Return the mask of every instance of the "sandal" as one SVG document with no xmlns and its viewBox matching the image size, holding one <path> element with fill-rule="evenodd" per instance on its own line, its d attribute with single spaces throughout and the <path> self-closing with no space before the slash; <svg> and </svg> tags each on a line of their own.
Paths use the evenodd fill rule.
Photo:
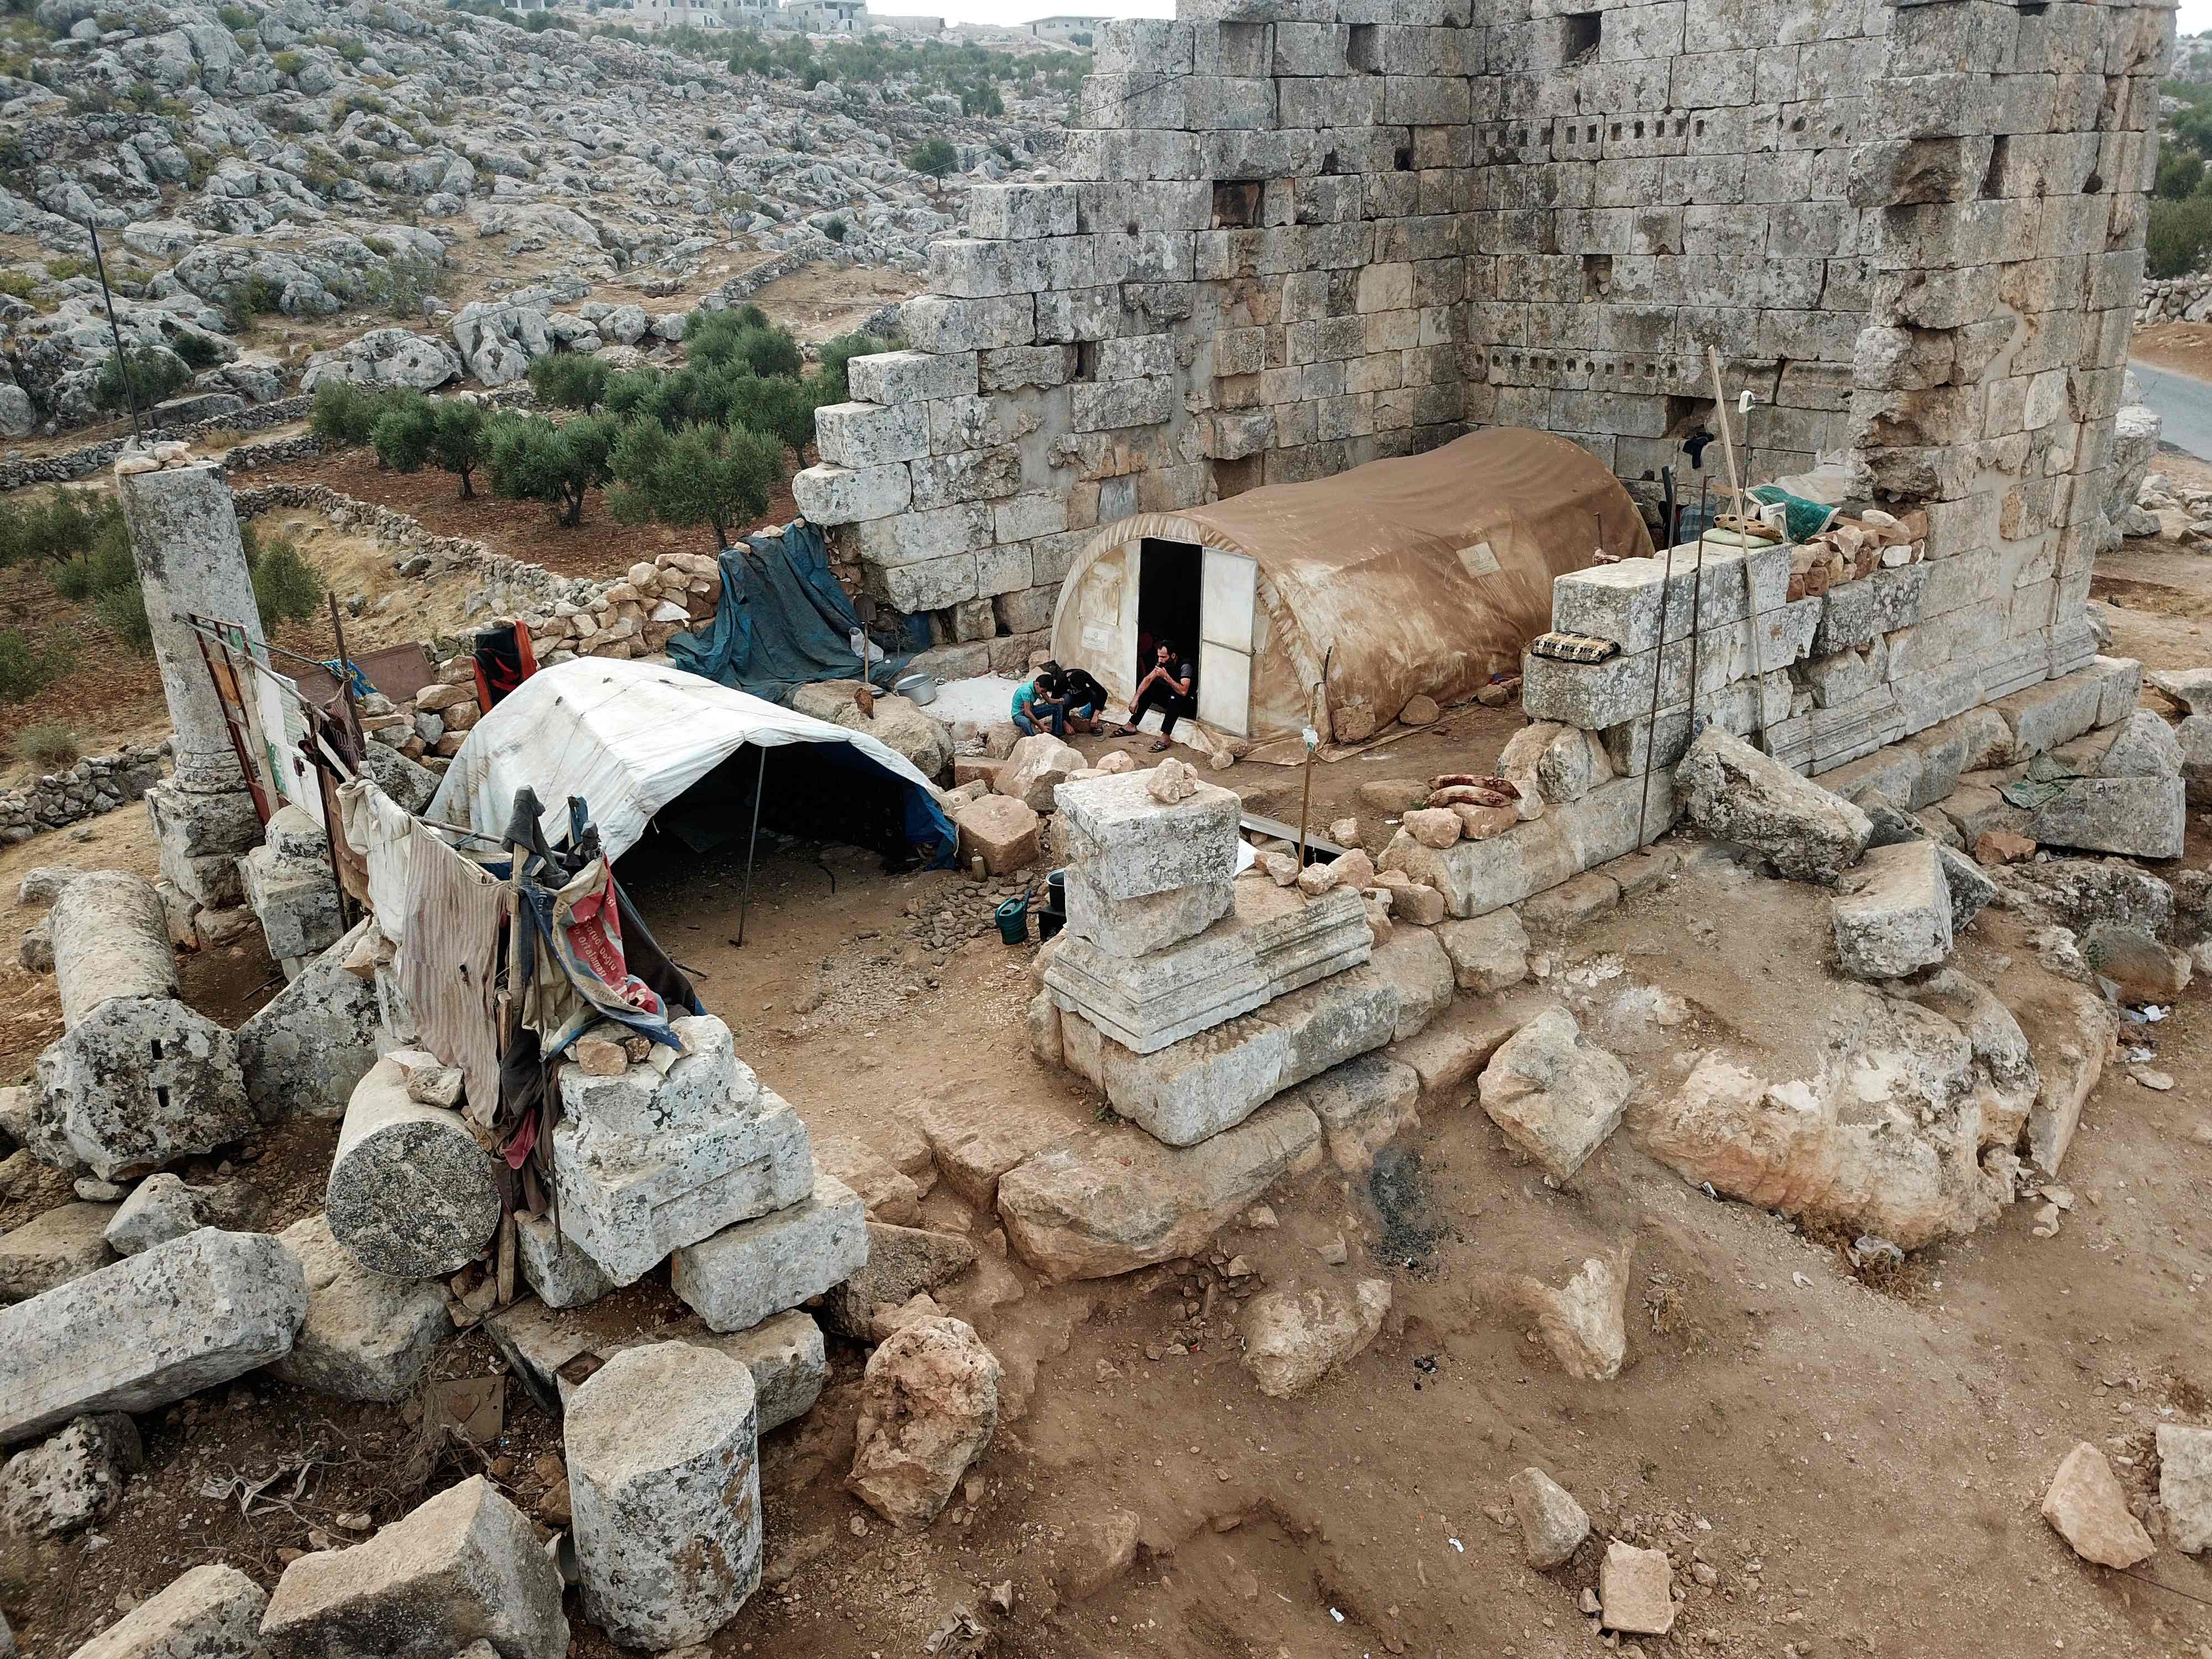
<svg viewBox="0 0 2212 1659">
<path fill-rule="evenodd" d="M 1112 735 L 1118 738 L 1125 738 L 1139 735 L 1138 728 L 1133 725 L 1125 725 L 1119 727 Z"/>
<path fill-rule="evenodd" d="M 1152 746 L 1152 753 L 1161 753 L 1169 750 L 1171 746 L 1170 741 L 1163 737 Z"/>
</svg>

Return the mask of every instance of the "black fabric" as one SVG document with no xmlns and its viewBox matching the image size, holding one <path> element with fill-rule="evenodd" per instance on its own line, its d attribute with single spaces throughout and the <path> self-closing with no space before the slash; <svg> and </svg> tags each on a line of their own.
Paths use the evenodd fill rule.
<svg viewBox="0 0 2212 1659">
<path fill-rule="evenodd" d="M 1088 708 L 1095 714 L 1104 707 L 1107 699 L 1103 687 L 1088 672 L 1079 669 L 1065 670 L 1060 679 L 1060 696 L 1071 709 Z"/>
<path fill-rule="evenodd" d="M 1179 718 L 1195 718 L 1195 702 L 1194 697 L 1176 694 L 1165 684 L 1156 681 L 1149 684 L 1132 706 L 1130 724 L 1139 724 L 1148 709 L 1159 708 L 1164 715 L 1162 736 L 1170 737 Z"/>
</svg>

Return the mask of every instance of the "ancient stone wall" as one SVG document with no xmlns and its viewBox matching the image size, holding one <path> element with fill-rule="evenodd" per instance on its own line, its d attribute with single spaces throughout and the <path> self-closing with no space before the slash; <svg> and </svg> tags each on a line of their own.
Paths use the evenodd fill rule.
<svg viewBox="0 0 2212 1659">
<path fill-rule="evenodd" d="M 1709 345 L 1757 402 L 1738 425 L 1744 466 L 1757 479 L 1839 461 L 1881 505 L 1929 509 L 1927 589 L 1912 608 L 1919 669 L 1958 665 L 1925 705 L 1953 713 L 2087 660 L 2083 612 L 2142 252 L 2143 193 L 2154 159 L 2155 77 L 2171 49 L 2172 13 L 2162 6 L 1689 0 L 1472 14 L 1466 0 L 1186 0 L 1182 18 L 1106 25 L 1060 182 L 976 187 L 968 238 L 932 249 L 933 291 L 903 307 L 909 350 L 854 363 L 854 402 L 820 412 L 821 465 L 800 475 L 796 493 L 868 595 L 896 611 L 933 613 L 939 640 L 981 641 L 1042 627 L 1072 558 L 1097 526 L 1407 453 L 1489 422 L 1543 427 L 1583 442 L 1649 502 L 1683 434 L 1712 419 Z"/>
</svg>

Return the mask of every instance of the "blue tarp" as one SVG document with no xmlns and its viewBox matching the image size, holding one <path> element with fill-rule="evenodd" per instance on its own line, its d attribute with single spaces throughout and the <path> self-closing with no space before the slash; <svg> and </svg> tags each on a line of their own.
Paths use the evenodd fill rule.
<svg viewBox="0 0 2212 1659">
<path fill-rule="evenodd" d="M 819 681 L 854 678 L 860 669 L 848 635 L 861 623 L 849 599 L 830 572 L 825 539 L 818 526 L 797 520 L 781 532 L 758 532 L 720 556 L 723 594 L 714 623 L 704 634 L 678 635 L 667 644 L 668 656 L 681 668 L 768 701 L 785 703 L 794 687 Z M 868 677 L 877 684 L 888 687 L 909 659 L 902 654 L 873 665 Z"/>
</svg>

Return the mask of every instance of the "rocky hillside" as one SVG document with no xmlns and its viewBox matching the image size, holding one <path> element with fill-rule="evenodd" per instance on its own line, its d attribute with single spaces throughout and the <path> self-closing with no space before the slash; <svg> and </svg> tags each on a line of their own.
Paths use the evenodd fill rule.
<svg viewBox="0 0 2212 1659">
<path fill-rule="evenodd" d="M 1035 164 L 1058 139 L 1068 99 L 1038 73 L 1004 81 L 1004 116 L 974 119 L 927 70 L 878 82 L 732 74 L 725 63 L 559 27 L 534 32 L 464 11 L 301 0 L 96 9 L 93 0 L 40 0 L 31 17 L 11 11 L 0 45 L 0 435 L 20 436 L 82 424 L 100 414 L 99 372 L 113 352 L 83 221 L 98 223 L 125 340 L 155 355 L 132 362 L 139 386 L 264 401 L 295 389 L 307 349 L 270 350 L 255 337 L 257 318 L 320 320 L 307 339 L 327 349 L 372 325 L 422 330 L 419 348 L 385 339 L 376 360 L 404 359 L 416 385 L 446 364 L 467 374 L 483 329 L 446 314 L 532 284 L 571 299 L 589 285 L 629 288 L 595 302 L 602 314 L 711 269 L 803 265 L 811 257 L 918 270 L 927 243 L 958 221 L 961 176 L 1002 177 Z M 514 276 L 457 281 L 455 251 L 486 240 Z M 590 349 L 600 332 L 556 314 L 523 334 Z M 941 183 L 908 165 L 917 145 L 934 137 L 951 145 L 951 173 Z"/>
</svg>

